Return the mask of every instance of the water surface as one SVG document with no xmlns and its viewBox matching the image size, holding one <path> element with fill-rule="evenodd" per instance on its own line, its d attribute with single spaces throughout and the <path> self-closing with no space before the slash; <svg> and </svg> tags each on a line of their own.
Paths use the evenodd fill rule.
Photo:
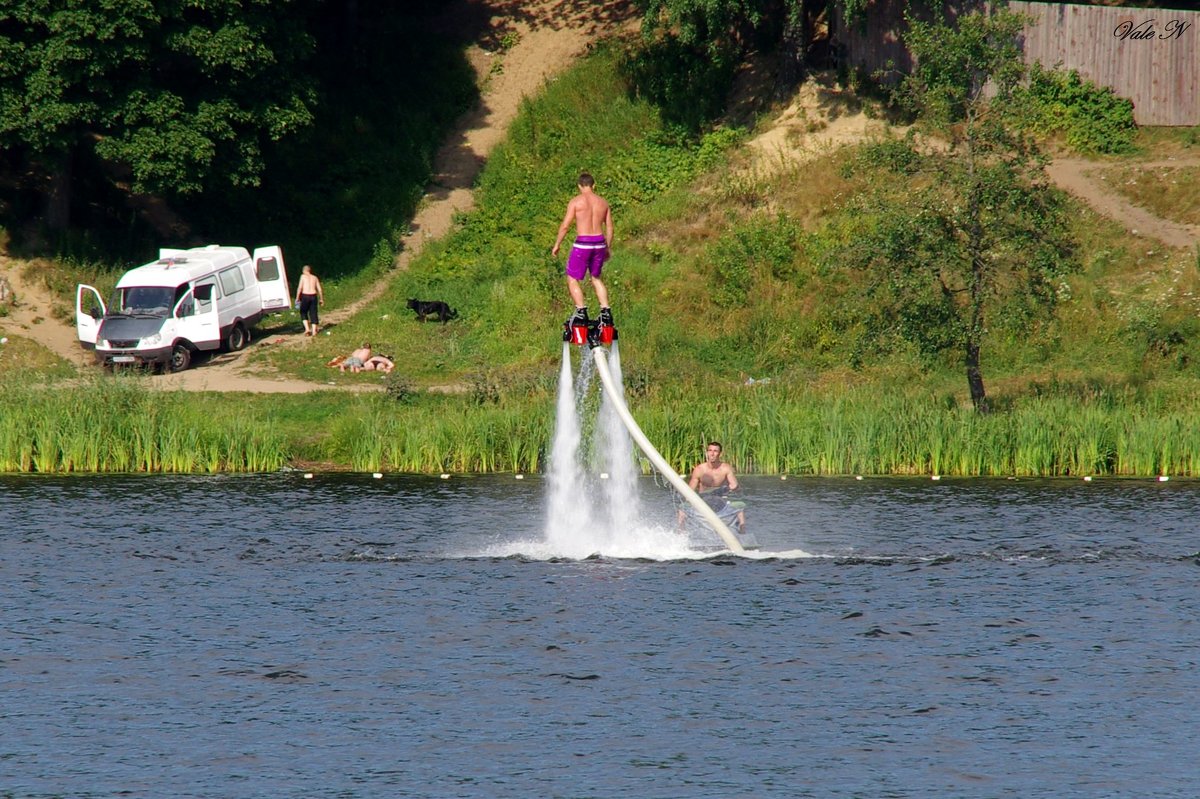
<svg viewBox="0 0 1200 799">
<path fill-rule="evenodd" d="M 534 478 L 302 477 L 292 474 L 253 477 L 0 479 L 0 703 L 0 796 L 347 797 L 1192 797 L 1195 793 L 1194 730 L 1198 721 L 1197 483 L 1124 481 L 745 480 L 750 522 L 765 551 L 744 558 L 704 552 L 675 534 L 667 492 L 643 480 L 643 526 L 600 538 L 593 557 L 565 557 L 546 546 L 543 482 Z"/>
</svg>

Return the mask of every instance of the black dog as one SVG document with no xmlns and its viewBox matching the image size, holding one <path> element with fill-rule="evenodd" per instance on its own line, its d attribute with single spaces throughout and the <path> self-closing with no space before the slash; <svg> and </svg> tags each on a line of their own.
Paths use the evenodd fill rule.
<svg viewBox="0 0 1200 799">
<path fill-rule="evenodd" d="M 445 302 L 441 301 L 421 301 L 417 299 L 408 299 L 407 307 L 415 312 L 419 321 L 424 322 L 427 317 L 434 317 L 443 324 L 452 319 L 457 318 L 458 313 Z"/>
</svg>

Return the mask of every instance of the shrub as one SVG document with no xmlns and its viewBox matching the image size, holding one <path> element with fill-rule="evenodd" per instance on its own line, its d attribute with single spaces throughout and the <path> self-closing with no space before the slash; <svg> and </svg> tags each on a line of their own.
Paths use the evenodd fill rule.
<svg viewBox="0 0 1200 799">
<path fill-rule="evenodd" d="M 1127 99 L 1119 97 L 1109 88 L 1100 86 L 1081 77 L 1077 71 L 1049 70 L 1035 63 L 1030 70 L 1029 84 L 1024 94 L 1032 103 L 1032 127 L 1035 132 L 1046 135 L 1060 133 L 1064 135 L 1068 146 L 1081 153 L 1124 153 L 1133 150 L 1136 127 L 1133 117 L 1133 103 Z"/>
<path fill-rule="evenodd" d="M 385 395 L 397 403 L 406 404 L 412 403 L 416 396 L 416 391 L 410 379 L 394 371 L 387 375 L 384 385 Z"/>
</svg>

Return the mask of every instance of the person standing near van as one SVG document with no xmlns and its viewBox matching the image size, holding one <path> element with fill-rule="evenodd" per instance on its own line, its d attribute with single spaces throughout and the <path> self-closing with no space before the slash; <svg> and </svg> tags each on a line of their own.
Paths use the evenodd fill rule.
<svg viewBox="0 0 1200 799">
<path fill-rule="evenodd" d="M 319 278 L 313 273 L 311 265 L 305 264 L 302 269 L 302 274 L 298 282 L 296 298 L 296 303 L 303 322 L 306 336 L 316 336 L 319 331 L 319 320 L 318 305 L 324 305 L 323 290 Z"/>
</svg>

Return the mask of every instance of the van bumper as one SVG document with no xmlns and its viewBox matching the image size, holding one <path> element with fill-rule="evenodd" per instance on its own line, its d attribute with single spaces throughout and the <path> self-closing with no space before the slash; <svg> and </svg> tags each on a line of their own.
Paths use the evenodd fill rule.
<svg viewBox="0 0 1200 799">
<path fill-rule="evenodd" d="M 160 365 L 168 363 L 171 358 L 172 350 L 171 346 L 162 348 L 133 350 L 102 350 L 98 348 L 94 351 L 97 362 L 105 366 L 120 365 Z"/>
</svg>

